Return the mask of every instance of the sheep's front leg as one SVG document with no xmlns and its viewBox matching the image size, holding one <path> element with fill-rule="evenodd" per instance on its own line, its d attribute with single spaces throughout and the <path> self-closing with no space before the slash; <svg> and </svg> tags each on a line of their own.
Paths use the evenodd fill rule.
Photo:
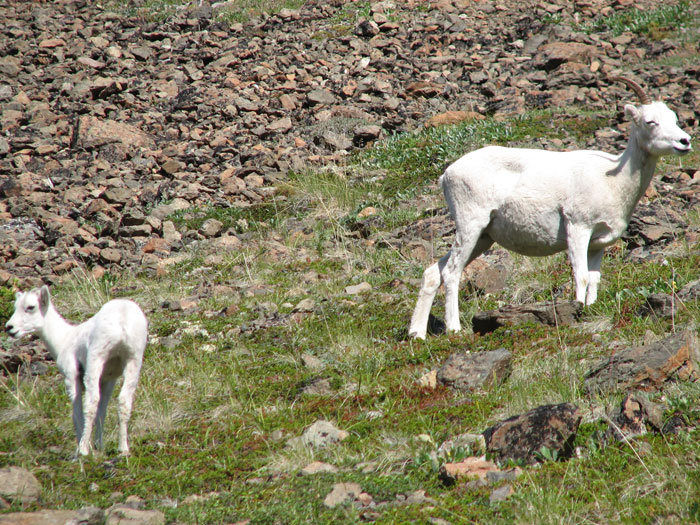
<svg viewBox="0 0 700 525">
<path fill-rule="evenodd" d="M 585 305 L 593 304 L 597 298 L 597 291 L 601 276 L 600 267 L 601 267 L 604 250 L 600 249 L 601 250 L 592 251 L 588 253 L 588 270 L 589 280 L 586 295 L 586 300 Z"/>
<path fill-rule="evenodd" d="M 450 255 L 449 251 L 448 254 L 441 258 L 439 262 L 435 263 L 426 269 L 423 274 L 422 282 L 417 301 L 412 317 L 409 330 L 409 336 L 421 339 L 425 339 L 430 311 L 435 296 L 441 283 L 441 270 L 446 263 Z"/>
<path fill-rule="evenodd" d="M 572 268 L 576 291 L 576 300 L 586 305 L 586 298 L 590 277 L 588 265 L 588 246 L 590 239 L 591 233 L 590 229 L 584 226 L 573 225 L 569 224 L 567 230 L 568 255 Z"/>
<path fill-rule="evenodd" d="M 481 237 L 482 228 L 474 228 L 468 237 L 457 232 L 457 239 L 442 270 L 442 277 L 445 287 L 445 320 L 447 331 L 457 332 L 461 330 L 461 325 L 459 317 L 459 284 L 464 267 L 489 248 L 494 243 L 489 237 Z"/>
<path fill-rule="evenodd" d="M 142 363 L 140 359 L 132 359 L 127 362 L 123 372 L 124 380 L 122 388 L 119 395 L 119 452 L 123 455 L 129 455 L 128 436 L 128 424 L 131 414 L 134 395 L 139 381 L 140 371 Z"/>
</svg>

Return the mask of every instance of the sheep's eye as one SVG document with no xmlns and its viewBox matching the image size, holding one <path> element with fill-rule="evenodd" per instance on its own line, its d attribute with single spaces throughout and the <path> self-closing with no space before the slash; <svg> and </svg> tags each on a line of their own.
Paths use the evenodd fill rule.
<svg viewBox="0 0 700 525">
<path fill-rule="evenodd" d="M 30 305 L 26 307 L 26 310 L 29 312 L 33 312 L 36 308 L 36 306 L 34 305 Z"/>
<path fill-rule="evenodd" d="M 647 124 L 648 125 L 652 127 L 658 126 L 658 122 L 654 120 L 650 120 L 646 122 Z"/>
</svg>

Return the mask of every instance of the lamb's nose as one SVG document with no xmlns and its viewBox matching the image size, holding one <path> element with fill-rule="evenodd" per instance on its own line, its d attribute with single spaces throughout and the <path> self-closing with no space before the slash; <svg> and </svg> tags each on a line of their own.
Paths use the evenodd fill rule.
<svg viewBox="0 0 700 525">
<path fill-rule="evenodd" d="M 690 139 L 688 138 L 681 138 L 679 142 L 684 146 L 689 147 L 690 145 Z"/>
</svg>

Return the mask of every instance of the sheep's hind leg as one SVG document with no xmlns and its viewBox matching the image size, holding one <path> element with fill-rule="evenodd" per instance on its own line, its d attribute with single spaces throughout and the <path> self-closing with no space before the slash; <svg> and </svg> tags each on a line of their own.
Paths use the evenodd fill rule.
<svg viewBox="0 0 700 525">
<path fill-rule="evenodd" d="M 588 285 L 586 291 L 586 300 L 585 305 L 593 304 L 596 300 L 598 287 L 601 277 L 600 269 L 602 261 L 604 250 L 600 249 L 601 250 L 592 251 L 588 253 L 588 266 L 589 274 Z"/>
<path fill-rule="evenodd" d="M 445 287 L 445 319 L 447 331 L 457 332 L 461 330 L 461 325 L 459 317 L 459 286 L 463 268 L 492 246 L 493 242 L 491 238 L 481 235 L 481 229 L 476 235 L 462 236 L 461 243 L 458 231 L 458 239 L 449 254 L 449 258 L 442 269 L 442 277 Z"/>
<path fill-rule="evenodd" d="M 95 445 L 98 450 L 103 450 L 103 437 L 104 425 L 108 404 L 112 395 L 114 388 L 116 384 L 116 380 L 109 380 L 100 382 L 100 396 L 95 423 Z"/>
<path fill-rule="evenodd" d="M 89 454 L 91 449 L 91 438 L 93 427 L 97 413 L 98 405 L 100 401 L 100 377 L 104 368 L 104 359 L 89 357 L 89 361 L 84 376 L 85 390 L 84 413 L 84 428 L 79 442 L 78 449 L 79 454 L 85 456 Z"/>
<path fill-rule="evenodd" d="M 123 455 L 129 455 L 128 436 L 128 423 L 130 418 L 135 391 L 139 381 L 140 371 L 142 363 L 140 359 L 131 359 L 126 364 L 123 374 L 124 380 L 122 388 L 119 395 L 119 452 Z"/>
<path fill-rule="evenodd" d="M 70 377 L 66 376 L 64 379 L 66 389 L 72 404 L 72 419 L 77 440 L 80 441 L 83 433 L 84 422 L 83 405 L 83 388 L 82 379 L 79 374 Z"/>
<path fill-rule="evenodd" d="M 590 279 L 588 264 L 588 247 L 592 230 L 586 227 L 567 224 L 567 233 L 568 255 L 572 268 L 576 291 L 576 301 L 586 304 L 587 289 L 589 285 Z"/>
</svg>

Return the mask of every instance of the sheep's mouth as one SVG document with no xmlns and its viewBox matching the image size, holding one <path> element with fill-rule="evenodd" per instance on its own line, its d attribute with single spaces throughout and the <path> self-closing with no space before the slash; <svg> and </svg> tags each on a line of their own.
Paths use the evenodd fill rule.
<svg viewBox="0 0 700 525">
<path fill-rule="evenodd" d="M 680 155 L 684 155 L 691 151 L 692 147 L 690 141 L 686 139 L 682 139 L 684 140 L 675 141 L 674 140 L 672 144 L 674 152 Z"/>
</svg>

